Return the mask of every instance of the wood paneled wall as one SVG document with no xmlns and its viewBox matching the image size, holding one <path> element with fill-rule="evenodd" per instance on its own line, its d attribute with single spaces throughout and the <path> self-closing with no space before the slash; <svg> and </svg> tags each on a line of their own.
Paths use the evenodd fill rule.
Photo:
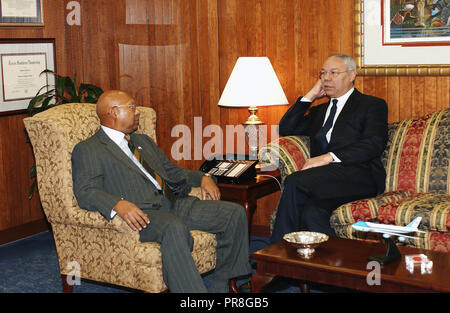
<svg viewBox="0 0 450 313">
<path fill-rule="evenodd" d="M 70 26 L 66 22 L 68 0 L 44 0 L 45 28 L 0 28 L 0 36 L 4 38 L 56 38 L 57 72 L 66 75 L 77 73 L 78 81 L 96 84 L 106 90 L 119 88 L 130 92 L 141 105 L 156 108 L 158 115 L 158 142 L 165 153 L 170 157 L 172 145 L 180 138 L 171 136 L 174 125 L 185 124 L 191 131 L 191 149 L 197 148 L 197 154 L 190 153 L 192 160 L 177 160 L 178 165 L 193 169 L 202 163 L 202 146 L 211 138 L 202 136 L 201 130 L 208 124 L 220 125 L 224 131 L 226 125 L 238 125 L 248 117 L 247 109 L 219 108 L 217 102 L 238 56 L 269 56 L 290 103 L 311 88 L 326 56 L 333 53 L 353 54 L 353 0 L 114 0 L 79 0 L 81 7 L 81 25 Z M 0 231 L 42 219 L 42 215 L 37 197 L 30 202 L 27 198 L 29 181 L 28 170 L 33 161 L 30 147 L 24 141 L 23 115 L 0 116 Z M 357 77 L 356 87 L 363 92 L 385 98 L 389 106 L 389 122 L 417 116 L 450 106 L 450 77 L 377 77 Z M 276 125 L 288 106 L 261 107 L 258 114 L 267 125 Z M 194 117 L 202 118 L 200 127 L 194 123 Z"/>
</svg>

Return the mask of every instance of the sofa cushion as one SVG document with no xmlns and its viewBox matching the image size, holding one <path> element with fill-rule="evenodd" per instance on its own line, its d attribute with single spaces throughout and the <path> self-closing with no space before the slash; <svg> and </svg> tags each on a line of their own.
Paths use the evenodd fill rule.
<svg viewBox="0 0 450 313">
<path fill-rule="evenodd" d="M 431 231 L 424 234 L 418 234 L 418 238 L 414 239 L 406 238 L 405 243 L 406 245 L 422 249 L 444 252 L 450 252 L 450 233 L 435 232 Z"/>
<path fill-rule="evenodd" d="M 396 192 L 389 192 L 373 198 L 356 201 L 343 205 L 333 212 L 330 222 L 337 236 L 343 238 L 366 240 L 379 240 L 380 235 L 376 233 L 364 232 L 355 231 L 352 227 L 353 223 L 358 220 L 375 220 L 379 223 L 392 224 L 404 226 L 418 216 L 423 218 L 418 228 L 427 232 L 413 234 L 414 238 L 406 238 L 404 244 L 410 246 L 438 251 L 450 252 L 450 195 L 426 193 L 411 193 L 408 191 L 398 191 Z"/>
<path fill-rule="evenodd" d="M 450 127 L 450 108 L 444 110 L 438 111 L 420 118 L 411 119 L 389 124 L 389 137 L 387 146 L 382 156 L 382 160 L 386 170 L 386 192 L 398 190 L 408 190 L 413 193 L 426 193 L 428 192 L 450 194 L 450 135 L 449 131 Z"/>
<path fill-rule="evenodd" d="M 427 194 L 411 194 L 409 197 L 403 198 L 381 205 L 378 210 L 378 223 L 401 225 L 406 225 L 412 221 L 416 217 L 421 216 L 422 220 L 419 226 L 419 229 L 429 231 L 450 232 L 450 214 L 449 210 L 450 206 L 450 195 L 425 193 Z"/>
<path fill-rule="evenodd" d="M 333 213 L 330 219 L 330 225 L 333 227 L 340 225 L 346 225 L 355 223 L 357 221 L 361 221 L 376 220 L 378 212 L 379 207 L 387 203 L 396 201 L 410 196 L 410 191 L 394 191 L 385 193 L 376 197 L 359 200 L 344 204 L 337 208 Z"/>
<path fill-rule="evenodd" d="M 444 232 L 427 231 L 425 234 L 419 233 L 414 234 L 415 238 L 406 238 L 403 244 L 409 246 L 424 249 L 445 252 L 450 252 L 450 232 L 442 233 Z M 352 228 L 351 224 L 347 225 L 339 225 L 334 228 L 336 234 L 339 238 L 343 238 L 363 240 L 377 242 L 382 238 L 379 233 L 364 232 L 356 231 Z"/>
</svg>

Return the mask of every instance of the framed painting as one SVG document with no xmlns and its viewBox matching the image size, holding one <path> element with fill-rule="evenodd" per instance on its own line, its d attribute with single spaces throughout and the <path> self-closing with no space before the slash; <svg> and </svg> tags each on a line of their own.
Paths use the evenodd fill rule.
<svg viewBox="0 0 450 313">
<path fill-rule="evenodd" d="M 44 26 L 43 11 L 43 0 L 0 0 L 0 26 Z"/>
<path fill-rule="evenodd" d="M 355 56 L 359 75 L 450 75 L 450 0 L 355 0 L 354 20 L 355 32 L 354 37 L 355 49 Z"/>
<path fill-rule="evenodd" d="M 25 112 L 31 99 L 43 88 L 47 88 L 55 84 L 55 79 L 53 75 L 41 74 L 46 68 L 55 72 L 55 48 L 54 39 L 0 39 L 0 68 L 1 72 L 0 79 L 0 115 Z"/>
</svg>

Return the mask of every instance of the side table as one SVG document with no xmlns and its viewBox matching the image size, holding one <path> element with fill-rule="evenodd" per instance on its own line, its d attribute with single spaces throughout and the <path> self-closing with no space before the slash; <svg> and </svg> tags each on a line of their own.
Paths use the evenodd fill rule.
<svg viewBox="0 0 450 313">
<path fill-rule="evenodd" d="M 221 193 L 221 200 L 229 201 L 237 203 L 243 206 L 246 212 L 248 223 L 249 236 L 251 233 L 251 229 L 252 219 L 257 207 L 257 200 L 267 195 L 271 194 L 280 190 L 280 174 L 278 170 L 274 171 L 263 171 L 257 170 L 257 178 L 239 184 L 221 183 L 217 184 Z M 264 175 L 269 175 L 274 177 L 262 176 Z"/>
</svg>

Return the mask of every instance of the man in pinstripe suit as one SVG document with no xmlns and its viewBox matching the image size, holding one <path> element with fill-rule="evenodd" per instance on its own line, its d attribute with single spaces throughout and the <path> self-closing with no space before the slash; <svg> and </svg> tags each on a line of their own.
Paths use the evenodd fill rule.
<svg viewBox="0 0 450 313">
<path fill-rule="evenodd" d="M 154 241 L 160 243 L 161 249 L 164 281 L 171 292 L 207 292 L 206 288 L 192 258 L 193 239 L 190 235 L 189 230 L 200 230 L 216 234 L 217 248 L 216 267 L 210 289 L 211 292 L 227 292 L 229 279 L 250 274 L 247 221 L 244 209 L 240 206 L 230 202 L 220 201 L 220 192 L 212 178 L 199 171 L 193 171 L 180 168 L 172 163 L 148 136 L 134 133 L 138 128 L 139 112 L 132 97 L 124 91 L 106 91 L 100 98 L 97 104 L 97 113 L 100 119 L 101 127 L 92 137 L 76 145 L 72 155 L 72 163 L 74 190 L 79 206 L 87 210 L 100 212 L 108 221 L 114 218 L 122 218 L 133 230 L 139 230 L 141 242 Z M 134 157 L 124 137 L 128 133 L 132 141 L 155 172 L 167 182 L 176 198 L 173 203 L 163 195 L 159 184 Z M 188 195 L 190 187 L 202 186 L 202 200 Z M 205 200 L 208 194 L 213 200 Z"/>
</svg>

